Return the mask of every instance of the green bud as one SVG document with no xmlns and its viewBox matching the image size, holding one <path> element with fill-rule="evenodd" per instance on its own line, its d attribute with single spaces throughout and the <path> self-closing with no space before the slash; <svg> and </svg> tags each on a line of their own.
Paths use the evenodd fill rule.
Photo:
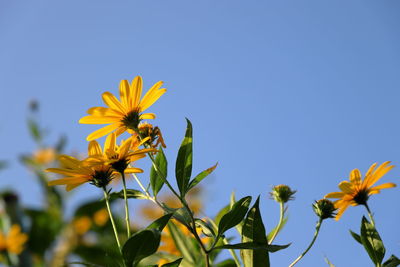
<svg viewBox="0 0 400 267">
<path fill-rule="evenodd" d="M 333 202 L 327 199 L 320 199 L 322 200 L 315 201 L 315 203 L 313 205 L 314 212 L 315 212 L 317 216 L 321 218 L 322 220 L 335 217 L 336 213 L 335 211 L 337 210 L 335 207 Z"/>
<path fill-rule="evenodd" d="M 294 199 L 293 195 L 297 192 L 296 191 L 292 191 L 290 187 L 286 185 L 277 185 L 272 188 L 272 192 L 270 192 L 271 197 L 276 201 L 279 203 L 285 203 L 289 201 Z"/>
</svg>

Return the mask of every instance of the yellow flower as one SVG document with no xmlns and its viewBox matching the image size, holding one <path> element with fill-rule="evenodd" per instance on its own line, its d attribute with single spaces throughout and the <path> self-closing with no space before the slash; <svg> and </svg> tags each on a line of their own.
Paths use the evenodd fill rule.
<svg viewBox="0 0 400 267">
<path fill-rule="evenodd" d="M 78 218 L 73 221 L 73 226 L 75 230 L 78 234 L 78 235 L 82 235 L 89 231 L 90 227 L 91 227 L 92 223 L 89 217 L 87 216 L 83 216 Z"/>
<path fill-rule="evenodd" d="M 47 172 L 51 172 L 63 175 L 63 178 L 58 179 L 48 182 L 48 186 L 61 185 L 66 185 L 66 190 L 69 191 L 84 183 L 89 182 L 94 185 L 98 187 L 103 188 L 112 180 L 114 176 L 114 172 L 111 168 L 111 166 L 100 164 L 92 165 L 89 161 L 85 160 L 79 160 L 73 157 L 66 155 L 59 156 L 60 165 L 64 167 L 60 168 L 50 168 L 46 169 Z"/>
<path fill-rule="evenodd" d="M 138 129 L 138 134 L 132 133 L 137 136 L 138 140 L 139 140 L 144 137 L 146 137 L 149 139 L 145 142 L 143 142 L 146 146 L 151 147 L 158 147 L 159 143 L 164 148 L 166 148 L 166 144 L 165 144 L 161 131 L 158 126 L 154 127 L 153 126 L 153 125 L 146 122 L 144 122 L 139 124 Z"/>
<path fill-rule="evenodd" d="M 33 158 L 37 163 L 45 165 L 54 161 L 56 156 L 56 152 L 54 148 L 41 148 L 43 149 L 39 149 L 33 153 Z"/>
<path fill-rule="evenodd" d="M 386 183 L 373 187 L 374 184 L 379 180 L 388 172 L 395 166 L 393 165 L 389 165 L 391 161 L 386 161 L 377 168 L 376 169 L 377 163 L 373 163 L 365 175 L 364 181 L 362 179 L 361 174 L 359 170 L 355 169 L 350 172 L 350 176 L 349 181 L 343 181 L 339 184 L 339 188 L 342 192 L 333 192 L 326 195 L 325 194 L 325 198 L 335 198 L 339 199 L 335 201 L 335 208 L 339 209 L 338 213 L 335 219 L 339 220 L 343 213 L 350 205 L 354 206 L 361 205 L 366 205 L 369 197 L 371 195 L 379 193 L 381 189 L 390 188 L 397 186 L 393 183 Z"/>
<path fill-rule="evenodd" d="M 87 140 L 89 141 L 97 139 L 114 131 L 117 136 L 130 129 L 136 131 L 141 120 L 148 119 L 154 119 L 156 116 L 152 113 L 142 113 L 161 97 L 166 92 L 166 88 L 161 88 L 163 83 L 161 80 L 152 86 L 141 100 L 142 88 L 142 79 L 140 76 L 136 76 L 130 85 L 127 80 L 121 80 L 119 89 L 120 95 L 120 101 L 114 95 L 109 92 L 102 93 L 103 102 L 109 107 L 95 107 L 91 108 L 86 112 L 90 115 L 84 117 L 79 120 L 79 123 L 86 124 L 110 124 L 88 135 Z"/>
<path fill-rule="evenodd" d="M 131 137 L 126 140 L 121 142 L 121 146 L 116 144 L 116 133 L 111 133 L 106 139 L 104 145 L 103 151 L 101 147 L 96 140 L 90 142 L 89 145 L 88 152 L 89 156 L 88 161 L 95 165 L 98 164 L 105 164 L 110 165 L 113 169 L 119 173 L 141 173 L 144 171 L 139 168 L 128 168 L 129 164 L 134 162 L 139 159 L 144 158 L 146 153 L 151 152 L 158 151 L 152 148 L 148 149 L 139 149 L 140 144 L 135 138 Z"/>
<path fill-rule="evenodd" d="M 11 253 L 18 254 L 20 254 L 23 250 L 23 246 L 26 242 L 28 240 L 28 236 L 26 234 L 22 233 L 21 234 L 21 229 L 19 225 L 13 224 L 15 225 L 12 225 L 7 235 L 2 232 L 0 232 L 0 251 L 7 251 Z"/>
<path fill-rule="evenodd" d="M 93 218 L 94 223 L 99 226 L 104 226 L 107 222 L 109 218 L 109 217 L 108 213 L 106 209 L 101 209 L 94 213 Z"/>
</svg>

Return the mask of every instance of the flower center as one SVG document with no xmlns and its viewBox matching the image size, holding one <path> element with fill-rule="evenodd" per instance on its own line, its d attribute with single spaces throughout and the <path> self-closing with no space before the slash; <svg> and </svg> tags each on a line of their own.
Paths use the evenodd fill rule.
<svg viewBox="0 0 400 267">
<path fill-rule="evenodd" d="M 138 111 L 136 110 L 132 110 L 134 111 L 130 111 L 127 115 L 125 115 L 121 121 L 122 124 L 129 129 L 136 131 L 137 131 L 139 123 L 140 123 L 140 115 Z"/>
<path fill-rule="evenodd" d="M 129 165 L 129 161 L 126 159 L 121 159 L 111 164 L 112 168 L 118 172 L 122 174 L 128 166 Z"/>
<path fill-rule="evenodd" d="M 368 192 L 367 190 L 360 190 L 354 197 L 353 199 L 356 203 L 360 205 L 364 205 L 366 204 L 369 197 Z"/>
<path fill-rule="evenodd" d="M 105 170 L 95 170 L 93 174 L 92 173 L 92 178 L 90 182 L 92 184 L 100 188 L 105 188 L 110 182 L 113 178 L 113 174 L 111 169 L 109 168 Z"/>
</svg>

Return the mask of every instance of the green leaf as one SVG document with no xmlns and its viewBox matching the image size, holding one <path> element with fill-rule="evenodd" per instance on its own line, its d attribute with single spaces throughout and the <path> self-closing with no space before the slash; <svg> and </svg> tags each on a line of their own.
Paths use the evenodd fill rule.
<svg viewBox="0 0 400 267">
<path fill-rule="evenodd" d="M 255 203 L 248 213 L 245 220 L 244 224 L 242 228 L 242 243 L 246 243 L 251 242 L 268 245 L 265 229 L 262 219 L 259 207 L 259 196 Z M 258 250 L 241 250 L 241 255 L 243 262 L 244 266 L 249 267 L 266 267 L 270 266 L 268 251 Z"/>
<path fill-rule="evenodd" d="M 159 246 L 161 238 L 161 232 L 154 228 L 152 229 L 146 229 L 136 233 L 127 240 L 123 246 L 122 251 L 123 257 L 125 261 L 127 266 L 136 266 L 142 259 L 155 253 Z"/>
<path fill-rule="evenodd" d="M 184 258 L 180 258 L 172 262 L 168 263 L 162 265 L 161 267 L 178 267 L 183 259 Z"/>
<path fill-rule="evenodd" d="M 212 225 L 211 225 L 207 222 L 200 219 L 195 219 L 195 222 L 196 226 L 201 228 L 203 234 L 209 237 L 216 237 L 216 235 L 213 229 Z"/>
<path fill-rule="evenodd" d="M 42 139 L 42 134 L 38 125 L 36 121 L 32 119 L 28 119 L 28 127 L 31 135 L 34 139 L 35 141 L 40 143 Z"/>
<path fill-rule="evenodd" d="M 360 235 L 359 235 L 356 233 L 350 230 L 349 231 L 351 235 L 358 243 L 362 244 L 361 238 Z"/>
<path fill-rule="evenodd" d="M 230 204 L 227 205 L 221 209 L 215 217 L 214 220 L 215 224 L 218 225 L 221 219 L 225 214 L 229 212 L 231 208 L 230 209 Z"/>
<path fill-rule="evenodd" d="M 400 259 L 395 256 L 396 255 L 391 255 L 391 256 L 388 260 L 383 263 L 383 267 L 396 267 L 400 265 Z"/>
<path fill-rule="evenodd" d="M 385 249 L 382 241 L 378 233 L 373 225 L 363 216 L 361 224 L 361 241 L 363 245 L 370 257 L 372 261 L 376 264 L 381 264 L 385 254 Z"/>
<path fill-rule="evenodd" d="M 196 263 L 196 259 L 200 257 L 199 253 L 201 252 L 197 248 L 192 241 L 190 236 L 185 235 L 173 222 L 169 222 L 168 227 L 170 234 L 174 241 L 175 245 L 181 253 L 184 259 L 190 263 L 192 264 Z"/>
<path fill-rule="evenodd" d="M 174 219 L 178 220 L 181 224 L 186 225 L 190 225 L 192 220 L 188 210 L 184 207 L 180 208 L 173 208 L 169 207 L 164 203 L 162 203 L 163 209 L 168 212 L 173 214 Z"/>
<path fill-rule="evenodd" d="M 142 192 L 138 190 L 132 189 L 127 189 L 127 198 L 138 199 L 147 199 L 147 196 Z M 116 199 L 121 198 L 119 199 L 124 199 L 124 194 L 123 190 L 122 190 L 118 192 L 114 192 L 109 195 L 110 199 Z"/>
<path fill-rule="evenodd" d="M 270 245 L 262 243 L 248 242 L 245 243 L 229 244 L 218 246 L 213 248 L 213 250 L 218 249 L 242 249 L 261 250 L 266 250 L 270 252 L 275 252 L 286 248 L 290 246 L 291 245 L 290 243 L 286 245 Z"/>
<path fill-rule="evenodd" d="M 175 168 L 177 182 L 182 198 L 186 194 L 188 187 L 192 170 L 192 135 L 193 131 L 191 122 L 187 118 L 187 127 L 186 131 L 185 136 L 181 144 L 178 154 L 176 162 L 176 170 Z"/>
<path fill-rule="evenodd" d="M 237 266 L 234 260 L 232 259 L 229 259 L 225 260 L 216 264 L 215 267 L 237 267 Z"/>
<path fill-rule="evenodd" d="M 218 225 L 218 231 L 217 240 L 224 232 L 240 223 L 242 221 L 246 214 L 252 198 L 249 196 L 243 198 L 238 201 L 232 206 L 231 210 L 224 215 L 222 217 Z"/>
<path fill-rule="evenodd" d="M 159 218 L 150 224 L 147 228 L 148 229 L 156 229 L 161 232 L 162 232 L 165 227 L 166 226 L 173 215 L 173 213 L 169 213 Z"/>
<path fill-rule="evenodd" d="M 215 165 L 203 171 L 199 174 L 191 181 L 190 182 L 187 191 L 188 191 L 194 187 L 210 174 L 215 170 L 218 164 L 217 162 Z"/>
<path fill-rule="evenodd" d="M 150 172 L 150 182 L 153 192 L 154 196 L 156 196 L 161 189 L 164 184 L 164 183 L 167 178 L 167 160 L 163 150 L 161 146 L 160 147 L 160 148 L 155 159 L 155 164 L 157 167 L 159 172 L 158 173 L 155 169 L 153 164 Z M 162 176 L 159 175 L 161 174 Z"/>
</svg>

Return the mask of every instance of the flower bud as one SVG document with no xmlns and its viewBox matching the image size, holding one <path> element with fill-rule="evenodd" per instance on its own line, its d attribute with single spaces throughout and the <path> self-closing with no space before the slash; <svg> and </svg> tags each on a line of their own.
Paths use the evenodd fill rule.
<svg viewBox="0 0 400 267">
<path fill-rule="evenodd" d="M 317 216 L 318 216 L 323 220 L 328 218 L 332 218 L 337 214 L 335 213 L 336 209 L 335 206 L 333 202 L 327 199 L 320 199 L 322 200 L 315 201 L 315 202 L 313 205 L 314 212 L 315 212 Z"/>
<path fill-rule="evenodd" d="M 294 199 L 293 195 L 297 192 L 296 191 L 292 191 L 290 187 L 286 185 L 277 185 L 272 188 L 272 192 L 270 192 L 271 197 L 276 201 L 279 203 L 285 203 L 289 201 Z"/>
</svg>

